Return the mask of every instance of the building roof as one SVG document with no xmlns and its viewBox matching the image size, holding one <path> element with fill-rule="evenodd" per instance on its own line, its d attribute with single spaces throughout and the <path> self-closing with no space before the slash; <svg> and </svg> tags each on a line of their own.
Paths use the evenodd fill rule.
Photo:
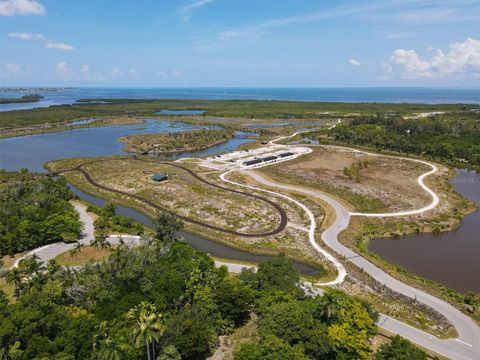
<svg viewBox="0 0 480 360">
<path fill-rule="evenodd" d="M 152 180 L 159 181 L 168 179 L 168 175 L 164 174 L 156 173 L 151 176 L 151 178 Z"/>
<path fill-rule="evenodd" d="M 247 166 L 257 164 L 262 162 L 262 160 L 260 159 L 254 159 L 256 160 L 251 160 L 243 162 L 244 163 L 242 164 Z"/>
<path fill-rule="evenodd" d="M 268 156 L 261 159 L 261 160 L 265 162 L 265 161 L 269 161 L 272 160 L 277 159 L 277 156 Z"/>
</svg>

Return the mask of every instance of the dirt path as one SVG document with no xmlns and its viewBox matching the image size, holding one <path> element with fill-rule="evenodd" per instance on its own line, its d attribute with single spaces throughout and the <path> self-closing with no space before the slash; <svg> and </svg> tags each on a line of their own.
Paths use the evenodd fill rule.
<svg viewBox="0 0 480 360">
<path fill-rule="evenodd" d="M 277 227 L 273 230 L 261 233 L 245 233 L 213 225 L 178 214 L 138 195 L 126 192 L 97 183 L 83 167 L 86 164 L 81 164 L 73 168 L 56 172 L 55 174 L 65 173 L 71 171 L 77 171 L 82 173 L 88 183 L 100 189 L 126 196 L 133 198 L 163 212 L 166 212 L 186 222 L 205 227 L 217 231 L 241 237 L 246 237 L 250 238 L 257 237 L 264 237 L 278 234 L 285 229 L 288 222 L 288 218 L 286 212 L 281 206 L 265 197 L 221 186 L 206 180 L 201 177 L 193 171 L 181 165 L 165 162 L 161 162 L 153 160 L 141 159 L 135 157 L 131 158 L 136 161 L 141 161 L 171 166 L 182 169 L 199 181 L 216 188 L 226 191 L 256 199 L 264 202 L 273 207 L 279 213 L 280 221 Z M 94 163 L 96 161 L 90 161 L 88 164 Z M 98 160 L 98 162 L 106 161 L 108 160 Z"/>
</svg>

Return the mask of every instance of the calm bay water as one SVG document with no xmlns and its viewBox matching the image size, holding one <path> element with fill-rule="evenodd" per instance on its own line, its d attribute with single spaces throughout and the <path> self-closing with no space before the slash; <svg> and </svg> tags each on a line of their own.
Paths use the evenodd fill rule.
<svg viewBox="0 0 480 360">
<path fill-rule="evenodd" d="M 467 216 L 458 230 L 437 235 L 431 234 L 423 234 L 403 236 L 397 239 L 376 239 L 370 242 L 368 249 L 388 261 L 404 268 L 411 272 L 446 285 L 461 292 L 471 291 L 480 292 L 480 210 Z M 464 170 L 459 170 L 457 177 L 451 181 L 456 191 L 480 205 L 480 173 Z"/>
<path fill-rule="evenodd" d="M 434 88 L 305 88 L 228 88 L 220 87 L 198 88 L 80 88 L 66 89 L 60 92 L 42 92 L 44 99 L 36 103 L 18 104 L 0 104 L 0 111 L 5 111 L 19 109 L 28 109 L 36 107 L 46 107 L 52 105 L 71 104 L 80 99 L 90 98 L 101 99 L 194 99 L 229 99 L 284 100 L 307 101 L 346 102 L 413 103 L 428 103 L 432 104 L 449 103 L 480 103 L 480 89 Z M 0 97 L 18 97 L 23 94 L 16 92 L 0 93 Z"/>
<path fill-rule="evenodd" d="M 0 168 L 11 170 L 17 170 L 24 168 L 39 172 L 44 171 L 43 164 L 51 160 L 76 157 L 87 157 L 126 154 L 121 148 L 125 145 L 117 141 L 118 138 L 127 135 L 151 133 L 168 133 L 205 128 L 209 126 L 197 126 L 185 123 L 153 120 L 146 118 L 145 123 L 107 127 L 78 129 L 19 137 L 0 139 Z M 207 156 L 214 153 L 233 150 L 242 144 L 253 140 L 242 138 L 233 138 L 227 142 L 202 150 L 193 152 L 175 153 L 164 156 L 169 159 L 173 159 L 181 157 L 188 157 Z M 238 135 L 244 135 L 240 131 Z"/>
</svg>

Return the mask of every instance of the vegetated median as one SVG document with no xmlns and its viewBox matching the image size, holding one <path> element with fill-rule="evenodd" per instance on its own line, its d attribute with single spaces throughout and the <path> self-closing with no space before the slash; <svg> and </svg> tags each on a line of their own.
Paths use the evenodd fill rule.
<svg viewBox="0 0 480 360">
<path fill-rule="evenodd" d="M 140 153 L 144 154 L 149 153 L 174 152 L 191 151 L 200 150 L 226 142 L 234 135 L 234 131 L 229 129 L 212 130 L 208 129 L 171 133 L 130 135 L 122 137 L 118 140 L 126 144 L 122 150 L 133 153 Z"/>
</svg>

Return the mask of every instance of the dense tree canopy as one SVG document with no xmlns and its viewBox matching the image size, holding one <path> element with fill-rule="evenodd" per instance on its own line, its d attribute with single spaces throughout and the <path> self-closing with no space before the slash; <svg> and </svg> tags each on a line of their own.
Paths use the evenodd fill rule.
<svg viewBox="0 0 480 360">
<path fill-rule="evenodd" d="M 81 231 L 82 226 L 78 218 L 78 214 L 69 202 L 73 195 L 66 182 L 63 178 L 55 178 L 42 174 L 34 174 L 25 170 L 20 172 L 7 172 L 0 169 L 0 255 L 13 254 L 41 246 L 52 242 L 76 240 Z"/>
<path fill-rule="evenodd" d="M 480 115 L 475 112 L 462 112 L 458 113 L 451 113 L 422 118 L 405 118 L 398 116 L 365 116 L 354 120 L 350 123 L 337 126 L 329 130 L 330 135 L 338 141 L 400 152 L 420 154 L 450 161 L 465 162 L 475 166 L 480 166 Z"/>
<path fill-rule="evenodd" d="M 412 343 L 405 339 L 404 339 L 397 335 L 393 337 L 392 342 L 382 345 L 376 355 L 376 360 L 409 360 L 413 359 L 418 360 L 427 360 L 427 354 L 419 348 L 415 347 Z"/>
<path fill-rule="evenodd" d="M 98 235 L 106 236 L 112 233 L 124 233 L 128 234 L 141 235 L 144 233 L 144 229 L 142 225 L 127 217 L 116 214 L 115 205 L 112 203 L 106 203 L 103 208 L 97 207 L 99 206 L 90 205 L 87 210 L 93 212 L 98 215 L 94 223 L 95 230 Z"/>
<path fill-rule="evenodd" d="M 256 313 L 256 333 L 234 353 L 237 360 L 365 359 L 371 355 L 370 338 L 376 334 L 375 322 L 377 315 L 369 305 L 340 291 L 331 290 L 320 296 L 308 297 L 299 289 L 299 274 L 283 255 L 258 265 L 258 272 L 245 270 L 238 276 L 229 275 L 225 267 L 216 268 L 211 257 L 194 249 L 173 235 L 183 225 L 175 219 L 165 216 L 157 221 L 156 238 L 142 237 L 142 247 L 130 248 L 124 244 L 114 249 L 109 257 L 99 263 L 90 263 L 79 269 L 62 268 L 53 260 L 44 265 L 35 257 L 22 260 L 18 266 L 4 273 L 8 281 L 14 284 L 16 301 L 11 303 L 0 290 L 0 358 L 17 359 L 160 359 L 165 360 L 204 359 L 213 353 L 218 344 L 219 335 L 228 334 L 251 319 L 251 314 Z M 404 354 L 406 349 L 398 349 L 398 344 L 392 343 L 391 347 L 382 348 L 382 359 L 392 358 L 390 354 Z M 102 209 L 109 218 L 115 214 L 110 205 Z"/>
</svg>

